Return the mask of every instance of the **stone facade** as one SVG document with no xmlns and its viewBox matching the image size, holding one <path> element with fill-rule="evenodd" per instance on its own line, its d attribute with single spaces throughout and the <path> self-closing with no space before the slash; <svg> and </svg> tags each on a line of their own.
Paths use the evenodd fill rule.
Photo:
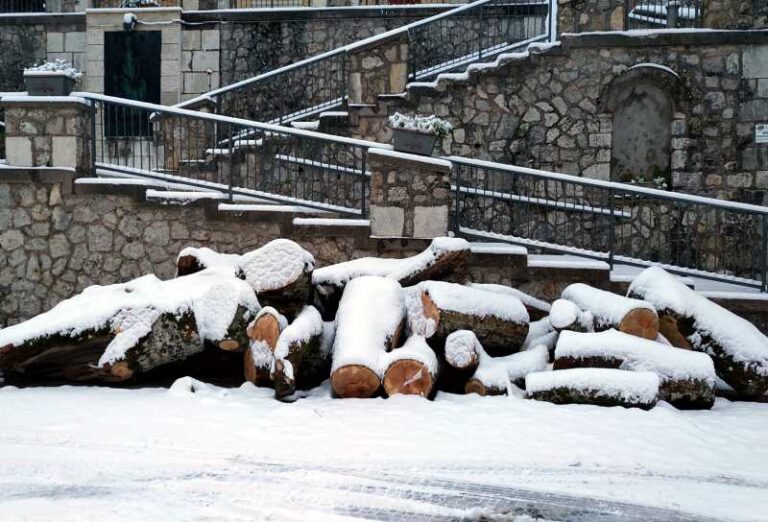
<svg viewBox="0 0 768 522">
<path fill-rule="evenodd" d="M 370 204 L 371 234 L 380 237 L 398 237 L 431 238 L 447 235 L 449 213 L 451 201 L 450 182 L 451 162 L 407 154 L 396 153 L 380 149 L 370 149 L 368 159 L 371 172 Z"/>
<path fill-rule="evenodd" d="M 768 145 L 754 143 L 755 124 L 768 119 L 768 72 L 765 59 L 768 49 L 762 33 L 657 34 L 652 43 L 643 38 L 618 35 L 583 35 L 564 38 L 561 45 L 527 57 L 510 59 L 498 67 L 472 72 L 465 81 L 443 80 L 431 87 L 409 88 L 407 97 L 380 97 L 379 112 L 366 111 L 357 116 L 357 136 L 387 143 L 392 137 L 385 118 L 395 112 L 434 114 L 449 120 L 455 126 L 452 135 L 443 141 L 442 152 L 600 179 L 610 179 L 614 115 L 607 103 L 612 89 L 636 66 L 646 64 L 678 79 L 670 94 L 673 104 L 670 151 L 672 189 L 708 194 L 751 202 L 768 202 Z"/>
<path fill-rule="evenodd" d="M 11 24 L 9 20 L 0 20 L 0 66 L 0 91 L 10 92 L 24 90 L 23 75 L 24 68 L 43 61 L 46 57 L 46 26 L 42 24 Z"/>
<path fill-rule="evenodd" d="M 625 0 L 558 0 L 558 33 L 578 33 L 594 31 L 623 31 L 625 22 Z M 702 26 L 711 29 L 756 29 L 768 27 L 768 4 L 763 0 L 702 0 Z"/>
<path fill-rule="evenodd" d="M 399 37 L 378 42 L 374 45 L 362 47 L 348 53 L 349 81 L 348 89 L 351 103 L 356 104 L 375 104 L 378 99 L 378 95 L 382 93 L 397 93 L 405 90 L 408 70 L 408 55 L 407 34 Z"/>
<path fill-rule="evenodd" d="M 3 102 L 2 105 L 5 110 L 7 159 L 9 165 L 28 167 L 56 167 L 73 169 L 86 174 L 90 167 L 92 118 L 93 110 L 89 105 L 76 99 L 69 101 L 39 103 L 32 96 L 27 101 Z"/>
</svg>

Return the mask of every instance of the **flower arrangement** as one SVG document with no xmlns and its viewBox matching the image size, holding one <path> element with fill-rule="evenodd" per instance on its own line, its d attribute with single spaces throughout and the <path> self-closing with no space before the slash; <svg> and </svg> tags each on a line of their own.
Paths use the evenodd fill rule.
<svg viewBox="0 0 768 522">
<path fill-rule="evenodd" d="M 62 59 L 56 59 L 56 60 L 43 63 L 39 65 L 36 64 L 29 68 L 25 68 L 24 73 L 25 76 L 41 76 L 62 75 L 74 80 L 78 79 L 83 75 L 72 64 Z"/>
<path fill-rule="evenodd" d="M 400 113 L 396 113 L 388 119 L 392 129 L 400 129 L 413 131 L 425 134 L 431 134 L 439 137 L 443 137 L 449 134 L 453 128 L 450 123 L 434 115 L 426 116 L 408 116 Z"/>
</svg>

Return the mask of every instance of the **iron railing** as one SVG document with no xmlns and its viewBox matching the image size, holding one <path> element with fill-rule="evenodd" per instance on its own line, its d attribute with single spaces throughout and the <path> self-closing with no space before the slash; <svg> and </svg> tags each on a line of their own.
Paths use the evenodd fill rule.
<svg viewBox="0 0 768 522">
<path fill-rule="evenodd" d="M 606 260 L 613 267 L 615 263 L 641 266 L 658 263 L 677 273 L 759 288 L 764 291 L 768 288 L 766 277 L 768 238 L 768 207 L 752 205 L 553 173 L 450 156 L 453 165 L 455 201 L 451 219 L 455 232 L 464 235 L 504 241 L 541 249 Z"/>
<path fill-rule="evenodd" d="M 422 79 L 481 60 L 489 59 L 507 50 L 519 48 L 533 42 L 549 39 L 553 32 L 549 13 L 551 0 L 480 0 L 387 32 L 257 76 L 212 91 L 177 105 L 177 107 L 196 107 L 206 102 L 213 102 L 218 113 L 258 121 L 282 124 L 343 106 L 347 103 L 350 68 L 350 55 L 381 42 L 402 38 L 408 49 L 408 78 Z"/>
<path fill-rule="evenodd" d="M 162 7 L 182 7 L 182 0 L 91 0 L 91 8 L 106 8 L 110 9 L 123 8 L 128 9 L 139 8 Z"/>
<path fill-rule="evenodd" d="M 0 0 L 0 13 L 29 13 L 46 12 L 46 0 Z"/>
<path fill-rule="evenodd" d="M 346 215 L 365 216 L 367 212 L 367 198 L 369 174 L 366 170 L 367 151 L 370 146 L 382 146 L 375 143 L 278 126 L 88 93 L 76 93 L 94 103 L 92 153 L 94 169 L 102 169 L 149 178 L 168 180 L 193 187 L 225 191 L 232 196 L 255 196 L 269 201 L 299 204 L 305 207 L 331 211 Z"/>
<path fill-rule="evenodd" d="M 702 6 L 703 0 L 625 0 L 625 29 L 668 28 L 695 28 L 702 27 Z"/>
</svg>

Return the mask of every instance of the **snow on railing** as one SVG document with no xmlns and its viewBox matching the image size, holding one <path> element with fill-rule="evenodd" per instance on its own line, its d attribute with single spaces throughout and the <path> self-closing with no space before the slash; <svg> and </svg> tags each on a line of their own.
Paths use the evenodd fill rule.
<svg viewBox="0 0 768 522">
<path fill-rule="evenodd" d="M 452 187 L 455 196 L 452 219 L 455 233 L 498 240 L 605 260 L 641 266 L 660 264 L 678 273 L 696 273 L 708 278 L 768 290 L 768 207 L 592 179 L 479 160 L 450 156 L 454 177 Z"/>
</svg>

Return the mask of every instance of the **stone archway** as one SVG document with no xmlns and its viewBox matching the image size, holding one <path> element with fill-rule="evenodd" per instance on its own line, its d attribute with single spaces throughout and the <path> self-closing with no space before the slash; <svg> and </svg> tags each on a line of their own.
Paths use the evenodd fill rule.
<svg viewBox="0 0 768 522">
<path fill-rule="evenodd" d="M 672 125 L 676 102 L 681 99 L 682 83 L 678 75 L 669 68 L 655 64 L 640 64 L 630 68 L 609 85 L 605 94 L 601 98 L 604 111 L 612 114 L 611 179 L 615 181 L 638 183 L 661 187 L 671 187 Z"/>
</svg>

